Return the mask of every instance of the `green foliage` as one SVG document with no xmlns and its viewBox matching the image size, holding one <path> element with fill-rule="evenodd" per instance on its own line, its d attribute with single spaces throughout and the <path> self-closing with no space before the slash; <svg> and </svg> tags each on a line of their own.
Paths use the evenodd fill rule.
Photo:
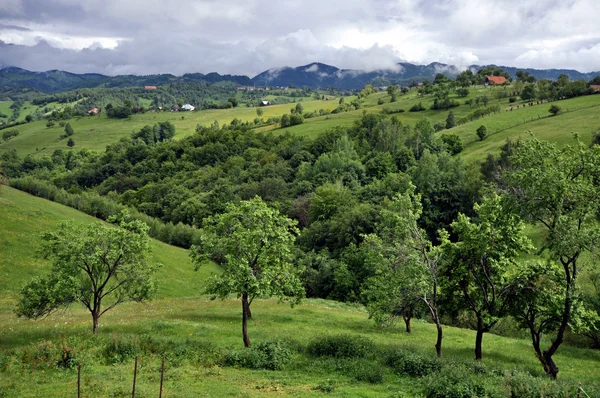
<svg viewBox="0 0 600 398">
<path fill-rule="evenodd" d="M 227 366 L 231 366 L 252 369 L 282 370 L 286 365 L 290 363 L 292 351 L 286 344 L 280 341 L 262 341 L 253 345 L 252 347 L 239 350 L 231 351 L 225 355 L 224 361 Z"/>
<path fill-rule="evenodd" d="M 442 367 L 442 363 L 440 359 L 432 357 L 425 356 L 418 353 L 401 349 L 392 349 L 384 353 L 384 363 L 393 369 L 396 374 L 417 377 L 423 377 L 440 371 Z"/>
<path fill-rule="evenodd" d="M 16 129 L 8 129 L 3 132 L 2 137 L 3 141 L 8 141 L 13 138 L 19 135 L 19 131 Z"/>
<path fill-rule="evenodd" d="M 486 137 L 487 135 L 487 127 L 484 125 L 479 126 L 476 131 L 477 135 L 482 142 Z"/>
<path fill-rule="evenodd" d="M 442 234 L 442 242 L 445 254 L 444 259 L 446 263 L 444 272 L 446 276 L 444 280 L 446 295 L 454 305 L 453 309 L 455 313 L 465 310 L 472 312 L 476 319 L 476 329 L 478 333 L 475 349 L 476 359 L 481 359 L 481 335 L 487 332 L 506 314 L 514 297 L 510 289 L 512 281 L 509 274 L 519 267 L 518 257 L 534 247 L 524 233 L 524 224 L 499 196 L 493 194 L 483 199 L 483 203 L 474 205 L 476 216 L 475 222 L 461 213 L 451 226 L 457 242 L 451 242 L 448 234 Z"/>
<path fill-rule="evenodd" d="M 553 381 L 546 378 L 535 377 L 523 372 L 513 372 L 505 375 L 505 383 L 509 392 L 509 397 L 514 398 L 565 398 L 572 397 L 577 387 L 573 385 L 568 385 L 559 381 Z"/>
<path fill-rule="evenodd" d="M 559 113 L 560 113 L 562 109 L 561 108 L 560 106 L 554 104 L 549 108 L 548 112 L 555 116 Z"/>
<path fill-rule="evenodd" d="M 596 183 L 600 170 L 600 149 L 597 145 L 589 148 L 577 140 L 576 145 L 559 148 L 553 144 L 533 139 L 524 142 L 516 148 L 511 159 L 511 166 L 506 174 L 506 183 L 516 208 L 526 220 L 540 224 L 548 231 L 544 236 L 543 247 L 548 250 L 550 259 L 560 263 L 563 277 L 555 282 L 558 289 L 553 291 L 550 298 L 543 294 L 540 300 L 531 301 L 531 295 L 524 294 L 529 288 L 522 289 L 517 296 L 521 309 L 530 308 L 526 313 L 519 312 L 521 322 L 528 325 L 536 353 L 547 374 L 555 378 L 559 370 L 551 358 L 562 343 L 567 326 L 571 323 L 581 327 L 586 324 L 585 317 L 576 316 L 580 307 L 576 293 L 580 256 L 600 243 L 600 229 L 597 223 L 597 215 L 600 210 L 600 189 Z M 540 345 L 541 335 L 553 329 L 557 332 L 549 348 L 542 352 Z M 537 276 L 525 268 L 523 280 L 533 281 L 544 276 Z M 544 313 L 548 307 L 557 309 L 561 313 L 558 319 Z M 537 290 L 538 285 L 525 282 L 522 286 L 532 286 L 534 297 L 540 294 Z M 564 294 L 558 294 L 564 288 Z"/>
<path fill-rule="evenodd" d="M 442 134 L 441 139 L 446 149 L 450 154 L 455 155 L 461 152 L 464 148 L 462 140 L 457 134 Z"/>
<path fill-rule="evenodd" d="M 128 336 L 112 335 L 110 339 L 105 344 L 102 351 L 102 354 L 107 364 L 115 364 L 122 363 L 133 358 L 141 351 L 139 338 L 135 336 Z"/>
<path fill-rule="evenodd" d="M 497 398 L 504 397 L 505 393 L 496 380 L 484 378 L 478 375 L 474 375 L 463 368 L 459 367 L 445 367 L 441 372 L 430 375 L 423 380 L 423 385 L 425 397 L 430 398 L 463 398 L 482 397 Z"/>
<path fill-rule="evenodd" d="M 374 355 L 377 349 L 373 342 L 369 339 L 361 336 L 344 334 L 338 335 L 329 335 L 320 337 L 313 340 L 307 346 L 306 350 L 309 355 L 316 357 L 354 358 L 365 358 Z"/>
<path fill-rule="evenodd" d="M 452 111 L 450 111 L 446 119 L 446 126 L 445 124 L 446 129 L 449 129 L 456 126 L 457 125 L 455 120 L 454 115 Z"/>
<path fill-rule="evenodd" d="M 525 101 L 527 101 L 532 100 L 536 98 L 536 94 L 535 85 L 531 84 L 526 84 L 520 94 L 519 94 L 521 98 Z"/>
<path fill-rule="evenodd" d="M 16 310 L 17 315 L 29 318 L 38 318 L 76 302 L 82 303 L 92 315 L 94 333 L 98 331 L 98 320 L 104 313 L 121 303 L 130 300 L 141 302 L 151 297 L 156 288 L 151 278 L 158 266 L 148 262 L 149 244 L 146 225 L 139 221 L 130 221 L 125 214 L 110 219 L 117 227 L 110 227 L 97 223 L 84 227 L 80 227 L 68 222 L 62 223 L 56 232 L 44 234 L 41 252 L 52 264 L 52 273 L 44 279 L 35 279 L 22 289 L 22 296 Z"/>
<path fill-rule="evenodd" d="M 68 142 L 67 140 L 67 146 L 71 148 L 75 146 L 75 143 L 73 139 L 72 138 L 69 138 Z"/>
<path fill-rule="evenodd" d="M 423 106 L 421 102 L 419 102 L 419 103 L 412 106 L 411 107 L 409 110 L 411 112 L 418 112 L 426 110 L 427 109 Z"/>
<path fill-rule="evenodd" d="M 71 123 L 66 123 L 64 131 L 65 131 L 65 136 L 67 136 L 68 137 L 73 135 L 74 133 L 74 131 L 70 124 Z"/>
<path fill-rule="evenodd" d="M 222 254 L 224 259 L 224 272 L 212 280 L 206 292 L 225 299 L 229 294 L 234 293 L 240 296 L 245 292 L 252 297 L 261 296 L 277 296 L 297 304 L 303 295 L 297 271 L 291 264 L 292 249 L 295 238 L 292 234 L 297 232 L 294 222 L 268 206 L 259 197 L 250 200 L 228 205 L 225 213 L 206 219 L 200 233 L 199 244 L 191 247 L 190 255 L 197 268 L 217 254 Z"/>
</svg>

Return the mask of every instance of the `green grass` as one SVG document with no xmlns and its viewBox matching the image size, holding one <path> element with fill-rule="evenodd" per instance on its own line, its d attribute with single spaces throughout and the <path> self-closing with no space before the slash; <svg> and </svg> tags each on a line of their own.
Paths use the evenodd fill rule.
<svg viewBox="0 0 600 398">
<path fill-rule="evenodd" d="M 69 219 L 82 223 L 91 222 L 93 218 L 66 207 L 2 186 L 0 190 L 0 276 L 0 373 L 0 392 L 7 397 L 56 397 L 76 394 L 76 370 L 29 369 L 17 352 L 30 349 L 41 340 L 64 341 L 77 348 L 75 355 L 83 364 L 82 388 L 85 396 L 128 396 L 131 387 L 133 360 L 129 359 L 121 364 L 109 365 L 99 359 L 102 347 L 111 336 L 133 339 L 150 336 L 154 339 L 185 345 L 191 342 L 212 346 L 217 357 L 242 345 L 240 322 L 240 302 L 234 298 L 214 301 L 198 295 L 212 267 L 194 273 L 186 251 L 153 241 L 153 260 L 164 264 L 159 276 L 160 287 L 157 299 L 145 304 L 128 303 L 115 308 L 100 319 L 100 337 L 90 335 L 90 315 L 79 306 L 36 321 L 16 318 L 12 310 L 20 286 L 33 276 L 47 271 L 48 266 L 35 255 L 40 233 L 55 227 L 58 222 Z M 229 396 L 305 396 L 360 397 L 391 396 L 402 391 L 407 396 L 414 396 L 420 384 L 418 380 L 394 375 L 388 368 L 380 385 L 357 381 L 338 369 L 339 362 L 307 358 L 305 354 L 295 353 L 291 364 L 281 371 L 249 370 L 223 367 L 219 359 L 204 358 L 200 363 L 185 361 L 179 364 L 168 358 L 164 397 Z M 249 331 L 253 341 L 281 339 L 301 348 L 319 336 L 345 333 L 367 337 L 380 346 L 395 346 L 414 349 L 434 357 L 435 326 L 423 321 L 413 321 L 413 334 L 405 334 L 400 326 L 384 329 L 376 328 L 362 307 L 324 300 L 307 300 L 293 308 L 276 300 L 255 300 Z M 483 364 L 493 368 L 520 369 L 538 374 L 541 370 L 528 339 L 509 338 L 485 334 Z M 555 358 L 560 368 L 560 377 L 574 385 L 580 380 L 584 387 L 596 383 L 600 352 L 562 345 Z M 444 327 L 444 358 L 472 362 L 475 335 L 473 331 L 451 327 Z M 158 391 L 160 355 L 142 354 L 137 389 L 139 396 L 156 396 Z M 320 392 L 318 385 L 331 385 L 335 387 L 331 393 Z"/>
<path fill-rule="evenodd" d="M 2 233 L 0 233 L 0 313 L 12 313 L 20 288 L 33 277 L 49 271 L 49 266 L 36 253 L 41 241 L 41 233 L 55 229 L 60 221 L 73 220 L 78 223 L 88 223 L 98 220 L 92 217 L 65 206 L 53 202 L 38 198 L 6 186 L 0 186 L 0 222 Z M 211 272 L 217 271 L 214 267 L 207 267 L 195 272 L 188 256 L 188 251 L 165 244 L 153 239 L 151 245 L 152 252 L 151 261 L 157 262 L 163 265 L 157 275 L 159 286 L 157 298 L 198 296 L 202 289 L 203 284 Z"/>
<path fill-rule="evenodd" d="M 488 153 L 497 153 L 508 138 L 515 140 L 519 138 L 525 139 L 531 137 L 531 134 L 540 139 L 558 143 L 560 146 L 573 143 L 573 132 L 578 133 L 581 140 L 586 143 L 591 142 L 593 132 L 600 129 L 600 121 L 597 116 L 600 112 L 600 96 L 596 95 L 555 102 L 565 110 L 569 109 L 570 111 L 561 113 L 556 116 L 546 117 L 549 104 L 536 105 L 519 111 L 505 112 L 498 115 L 486 117 L 481 119 L 452 129 L 447 131 L 458 133 L 467 145 L 461 156 L 468 162 L 484 160 Z M 481 125 L 486 125 L 489 134 L 484 141 L 480 141 L 476 138 L 475 129 Z M 511 128 L 506 128 L 518 123 L 523 123 Z M 536 117 L 539 113 L 541 118 Z M 515 112 L 519 114 L 510 115 Z"/>
</svg>

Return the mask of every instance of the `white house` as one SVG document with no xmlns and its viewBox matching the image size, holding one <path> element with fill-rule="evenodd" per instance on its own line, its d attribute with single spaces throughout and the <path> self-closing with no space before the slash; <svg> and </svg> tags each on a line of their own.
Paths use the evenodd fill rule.
<svg viewBox="0 0 600 398">
<path fill-rule="evenodd" d="M 188 111 L 192 111 L 196 108 L 195 107 L 189 104 L 184 104 L 181 108 L 181 110 Z"/>
</svg>

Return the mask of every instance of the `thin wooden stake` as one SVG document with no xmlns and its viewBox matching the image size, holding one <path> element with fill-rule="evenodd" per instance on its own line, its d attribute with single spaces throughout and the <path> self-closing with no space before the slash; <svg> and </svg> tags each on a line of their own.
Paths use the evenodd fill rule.
<svg viewBox="0 0 600 398">
<path fill-rule="evenodd" d="M 78 365 L 78 372 L 77 389 L 77 397 L 80 398 L 81 398 L 81 387 L 80 383 L 81 371 L 81 365 Z"/>
<path fill-rule="evenodd" d="M 161 374 L 160 385 L 159 398 L 162 398 L 163 385 L 164 375 L 165 359 L 164 354 L 162 358 Z"/>
<path fill-rule="evenodd" d="M 577 392 L 577 398 L 581 398 L 581 382 L 579 382 Z"/>
<path fill-rule="evenodd" d="M 138 356 L 136 355 L 135 359 L 134 372 L 133 384 L 132 393 L 132 398 L 135 398 L 136 377 L 137 375 Z"/>
</svg>

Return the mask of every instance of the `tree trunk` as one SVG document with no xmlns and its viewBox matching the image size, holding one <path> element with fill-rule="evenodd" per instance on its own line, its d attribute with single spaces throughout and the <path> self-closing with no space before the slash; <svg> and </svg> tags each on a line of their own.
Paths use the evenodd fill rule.
<svg viewBox="0 0 600 398">
<path fill-rule="evenodd" d="M 440 357 L 442 356 L 442 339 L 443 337 L 442 326 L 438 318 L 434 321 L 436 322 L 437 334 L 437 340 L 435 345 L 437 356 Z"/>
<path fill-rule="evenodd" d="M 411 316 L 403 315 L 403 318 L 405 323 L 406 329 L 406 333 L 411 333 L 412 329 L 411 328 Z"/>
<path fill-rule="evenodd" d="M 543 354 L 543 364 L 547 375 L 556 381 L 559 370 L 552 358 L 552 357 L 551 353 L 550 356 L 546 350 Z"/>
<path fill-rule="evenodd" d="M 250 303 L 248 303 L 247 308 L 247 317 L 248 319 L 252 319 L 252 315 L 250 307 Z"/>
<path fill-rule="evenodd" d="M 247 328 L 247 324 L 249 309 L 248 299 L 248 295 L 247 293 L 243 293 L 242 298 L 242 329 L 243 339 L 245 347 L 250 347 L 250 340 L 248 334 Z"/>
<path fill-rule="evenodd" d="M 478 329 L 476 334 L 475 351 L 475 359 L 480 361 L 482 358 L 482 341 L 483 335 L 485 331 L 483 329 L 479 328 Z"/>
<path fill-rule="evenodd" d="M 95 311 L 92 312 L 93 324 L 93 334 L 98 334 L 99 322 L 99 316 L 100 318 L 99 312 Z"/>
</svg>

